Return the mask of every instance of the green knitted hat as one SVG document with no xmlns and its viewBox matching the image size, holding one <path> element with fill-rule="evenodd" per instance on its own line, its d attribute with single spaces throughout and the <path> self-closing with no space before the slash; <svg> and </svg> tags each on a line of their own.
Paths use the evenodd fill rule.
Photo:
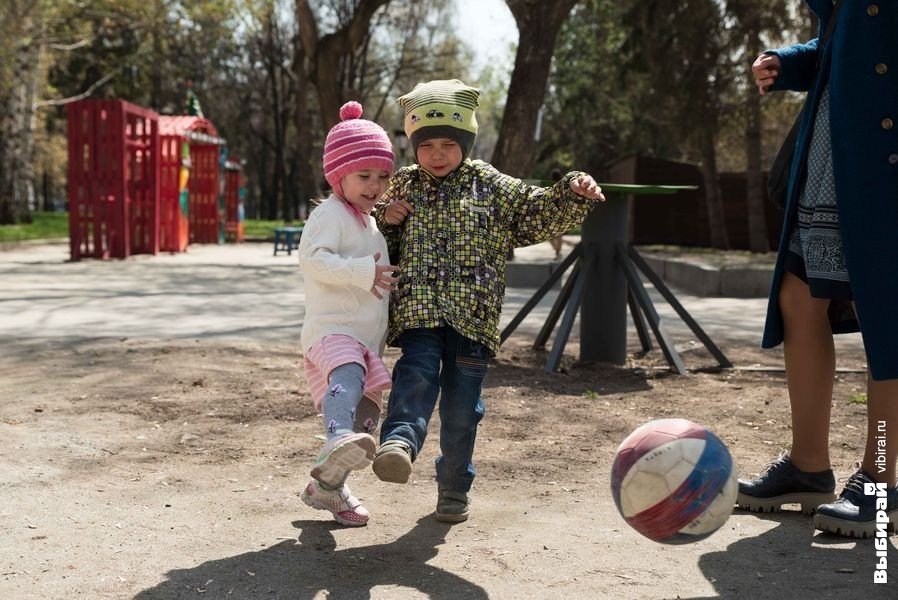
<svg viewBox="0 0 898 600">
<path fill-rule="evenodd" d="M 404 95 L 397 100 L 405 112 L 404 123 L 405 132 L 415 151 L 420 143 L 428 139 L 445 138 L 455 140 L 461 147 L 464 158 L 469 154 L 478 130 L 475 112 L 478 105 L 479 89 L 470 87 L 456 79 L 451 80 L 436 80 L 416 85 L 412 92 Z"/>
</svg>

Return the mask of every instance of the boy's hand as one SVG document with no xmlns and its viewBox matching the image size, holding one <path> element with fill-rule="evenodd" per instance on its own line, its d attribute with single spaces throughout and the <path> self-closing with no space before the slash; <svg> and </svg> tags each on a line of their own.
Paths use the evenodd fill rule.
<svg viewBox="0 0 898 600">
<path fill-rule="evenodd" d="M 761 54 L 754 62 L 751 68 L 755 84 L 759 89 L 759 93 L 763 96 L 774 83 L 778 75 L 781 65 L 779 58 L 775 55 L 767 54 Z"/>
<path fill-rule="evenodd" d="M 381 256 L 379 252 L 374 255 L 375 265 L 375 274 L 374 283 L 370 291 L 374 295 L 379 299 L 383 298 L 382 290 L 386 292 L 391 291 L 393 287 L 399 279 L 388 274 L 398 270 L 398 266 L 387 264 L 382 265 L 377 263 Z"/>
<path fill-rule="evenodd" d="M 591 176 L 587 175 L 580 175 L 570 181 L 570 189 L 575 193 L 583 197 L 605 201 L 606 199 L 602 193 L 601 189 Z"/>
<path fill-rule="evenodd" d="M 391 225 L 399 225 L 406 219 L 409 214 L 413 213 L 413 208 L 411 204 L 405 200 L 400 199 L 388 205 L 385 210 L 384 215 L 384 220 Z"/>
</svg>

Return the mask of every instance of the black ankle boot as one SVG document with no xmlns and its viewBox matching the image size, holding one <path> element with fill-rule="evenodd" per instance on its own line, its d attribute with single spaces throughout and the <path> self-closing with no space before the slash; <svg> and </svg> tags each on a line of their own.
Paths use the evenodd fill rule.
<svg viewBox="0 0 898 600">
<path fill-rule="evenodd" d="M 792 463 L 788 455 L 784 453 L 775 461 L 769 465 L 764 473 L 752 480 L 739 480 L 739 489 L 736 503 L 738 507 L 753 512 L 776 512 L 781 510 L 783 504 L 800 504 L 803 513 L 812 514 L 819 505 L 832 501 L 835 497 L 835 478 L 831 469 L 818 472 L 807 472 L 797 469 Z"/>
</svg>

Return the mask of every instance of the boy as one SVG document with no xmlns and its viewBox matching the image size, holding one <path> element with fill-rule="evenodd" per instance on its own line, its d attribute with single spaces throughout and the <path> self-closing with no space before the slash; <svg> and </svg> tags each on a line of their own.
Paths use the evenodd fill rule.
<svg viewBox="0 0 898 600">
<path fill-rule="evenodd" d="M 374 215 L 399 266 L 397 287 L 392 292 L 388 343 L 403 350 L 393 372 L 393 386 L 373 468 L 381 481 L 407 483 L 414 462 L 425 440 L 428 423 L 440 394 L 440 455 L 436 461 L 438 496 L 436 519 L 445 522 L 461 522 L 468 518 L 468 495 L 475 473 L 472 461 L 477 425 L 484 413 L 480 390 L 489 360 L 499 349 L 498 325 L 504 293 L 505 258 L 510 249 L 554 238 L 582 222 L 595 203 L 605 199 L 595 181 L 586 173 L 571 172 L 550 188 L 537 188 L 499 172 L 489 164 L 467 158 L 478 130 L 475 115 L 480 91 L 455 79 L 420 84 L 398 100 L 405 112 L 404 126 L 418 162 L 397 172 Z"/>
</svg>

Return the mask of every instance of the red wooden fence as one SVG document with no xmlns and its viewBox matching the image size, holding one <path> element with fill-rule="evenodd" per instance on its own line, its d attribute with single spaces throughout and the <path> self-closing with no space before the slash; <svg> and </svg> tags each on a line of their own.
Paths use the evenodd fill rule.
<svg viewBox="0 0 898 600">
<path fill-rule="evenodd" d="M 72 261 L 84 258 L 125 258 L 133 254 L 159 252 L 159 126 L 157 113 L 120 100 L 103 100 L 87 99 L 67 105 L 68 150 L 69 154 L 68 177 L 70 249 Z"/>
</svg>

